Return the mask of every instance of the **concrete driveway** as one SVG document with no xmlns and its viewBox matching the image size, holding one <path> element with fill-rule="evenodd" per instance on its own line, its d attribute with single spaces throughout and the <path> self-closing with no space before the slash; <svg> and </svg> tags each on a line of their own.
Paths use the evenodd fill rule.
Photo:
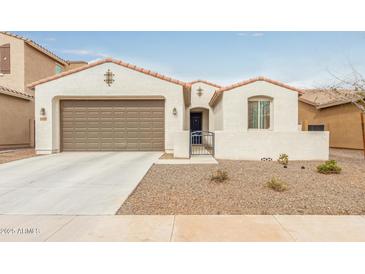
<svg viewBox="0 0 365 274">
<path fill-rule="evenodd" d="M 154 162 L 163 154 L 159 152 L 68 152 L 26 159 L 0 165 L 0 214 L 49 214 L 72 215 L 113 215 L 137 185 Z"/>
</svg>

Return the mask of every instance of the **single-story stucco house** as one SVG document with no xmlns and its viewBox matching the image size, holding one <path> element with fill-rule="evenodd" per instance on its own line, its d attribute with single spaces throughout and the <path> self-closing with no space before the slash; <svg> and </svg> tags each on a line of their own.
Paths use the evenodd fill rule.
<svg viewBox="0 0 365 274">
<path fill-rule="evenodd" d="M 187 83 L 120 61 L 109 58 L 32 83 L 28 86 L 35 90 L 36 148 L 37 153 L 44 154 L 65 151 L 162 151 L 173 153 L 175 157 L 189 157 L 195 154 L 210 154 L 219 159 L 243 159 L 252 160 L 271 159 L 276 160 L 281 153 L 287 153 L 292 160 L 328 160 L 329 148 L 329 132 L 314 132 L 302 131 L 298 124 L 298 97 L 302 92 L 298 89 L 266 78 L 260 77 L 225 87 L 201 80 Z"/>
</svg>

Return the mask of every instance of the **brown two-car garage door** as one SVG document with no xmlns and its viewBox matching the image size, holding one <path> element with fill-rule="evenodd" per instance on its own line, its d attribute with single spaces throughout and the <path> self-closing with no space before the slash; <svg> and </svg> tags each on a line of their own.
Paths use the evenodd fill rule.
<svg viewBox="0 0 365 274">
<path fill-rule="evenodd" d="M 65 100 L 61 102 L 61 149 L 64 151 L 164 151 L 164 100 L 90 100 L 86 101 L 78 100 Z"/>
</svg>

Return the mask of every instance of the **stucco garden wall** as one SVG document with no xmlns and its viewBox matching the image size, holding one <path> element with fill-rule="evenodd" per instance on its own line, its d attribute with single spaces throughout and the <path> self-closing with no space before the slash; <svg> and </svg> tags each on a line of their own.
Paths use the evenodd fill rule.
<svg viewBox="0 0 365 274">
<path fill-rule="evenodd" d="M 261 160 L 261 158 L 271 158 L 275 161 L 282 152 L 288 154 L 290 159 L 295 160 L 324 160 L 328 159 L 329 153 L 329 132 L 303 132 L 299 130 L 298 123 L 298 93 L 294 91 L 263 81 L 258 81 L 223 92 L 223 95 L 214 108 L 216 128 L 222 128 L 215 131 L 215 158 L 222 159 Z M 271 125 L 270 129 L 261 130 L 253 129 L 248 129 L 248 101 L 250 97 L 268 97 L 272 100 L 270 113 L 271 117 Z"/>
<path fill-rule="evenodd" d="M 58 152 L 60 148 L 60 100 L 65 99 L 117 99 L 154 96 L 165 97 L 165 151 L 173 150 L 173 140 L 174 132 L 183 130 L 184 109 L 183 89 L 181 85 L 176 84 L 123 67 L 113 63 L 104 63 L 97 66 L 48 82 L 38 85 L 35 91 L 35 108 L 36 130 L 36 149 L 38 153 L 47 153 Z M 105 77 L 104 75 L 109 68 L 114 74 L 115 82 L 109 87 L 104 81 Z M 47 120 L 43 121 L 40 120 L 40 109 L 45 107 Z M 173 108 L 177 109 L 177 116 L 173 115 Z"/>
<path fill-rule="evenodd" d="M 173 153 L 175 158 L 189 158 L 190 156 L 190 131 L 186 130 L 182 131 L 175 132 L 174 137 L 174 148 Z"/>
<path fill-rule="evenodd" d="M 215 131 L 215 156 L 217 159 L 250 160 L 261 160 L 261 158 L 272 158 L 273 160 L 277 160 L 280 154 L 284 153 L 288 154 L 290 160 L 327 160 L 329 156 L 329 132 L 272 132 L 268 131 L 264 132 Z"/>
</svg>

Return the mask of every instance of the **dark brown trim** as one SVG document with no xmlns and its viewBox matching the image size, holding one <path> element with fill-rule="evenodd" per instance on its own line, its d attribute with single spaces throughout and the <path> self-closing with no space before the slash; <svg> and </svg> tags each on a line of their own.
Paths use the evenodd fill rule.
<svg viewBox="0 0 365 274">
<path fill-rule="evenodd" d="M 59 128 L 60 132 L 59 137 L 60 138 L 59 141 L 59 151 L 62 152 L 63 152 L 63 141 L 62 143 L 63 137 L 63 126 L 62 128 L 63 123 L 62 114 L 63 108 L 63 104 L 65 100 L 60 100 L 59 107 L 59 124 L 60 122 Z"/>
</svg>

